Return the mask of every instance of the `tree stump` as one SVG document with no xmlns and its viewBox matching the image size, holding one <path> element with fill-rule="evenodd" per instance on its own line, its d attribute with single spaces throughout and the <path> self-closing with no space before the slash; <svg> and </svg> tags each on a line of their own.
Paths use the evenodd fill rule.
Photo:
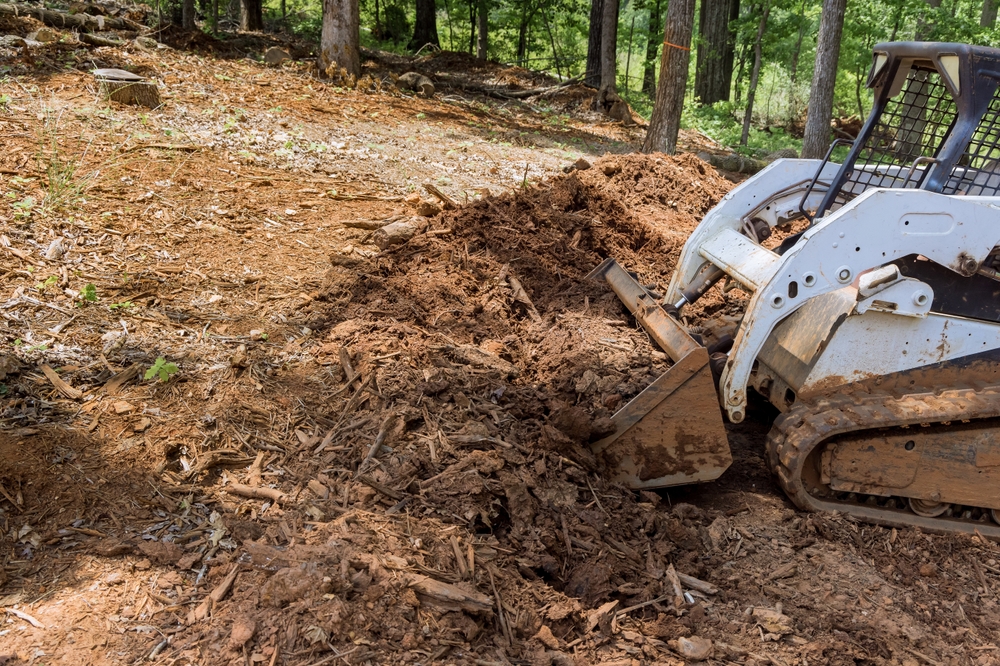
<svg viewBox="0 0 1000 666">
<path fill-rule="evenodd" d="M 97 81 L 99 95 L 104 100 L 110 100 L 129 105 L 143 106 L 152 109 L 157 107 L 161 104 L 156 84 L 142 77 L 123 70 L 115 69 L 98 69 L 92 71 Z"/>
</svg>

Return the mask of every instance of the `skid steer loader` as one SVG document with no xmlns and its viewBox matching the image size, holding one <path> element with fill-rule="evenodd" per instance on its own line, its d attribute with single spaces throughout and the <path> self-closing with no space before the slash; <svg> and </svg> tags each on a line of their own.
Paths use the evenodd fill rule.
<svg viewBox="0 0 1000 666">
<path fill-rule="evenodd" d="M 874 108 L 840 165 L 830 161 L 837 143 L 823 160 L 780 160 L 732 190 L 701 222 L 686 242 L 665 295 L 657 294 L 610 258 L 590 274 L 606 280 L 650 336 L 674 362 L 669 370 L 613 416 L 618 430 L 592 446 L 617 479 L 635 488 L 655 488 L 717 479 L 732 462 L 722 414 L 735 424 L 746 419 L 749 388 L 781 410 L 767 441 L 767 458 L 782 488 L 800 509 L 816 511 L 839 511 L 872 523 L 1000 537 L 1000 434 L 1000 50 L 951 43 L 887 43 L 876 45 L 867 84 L 874 90 Z M 721 281 L 750 295 L 732 339 L 698 339 L 682 325 L 684 309 Z"/>
</svg>

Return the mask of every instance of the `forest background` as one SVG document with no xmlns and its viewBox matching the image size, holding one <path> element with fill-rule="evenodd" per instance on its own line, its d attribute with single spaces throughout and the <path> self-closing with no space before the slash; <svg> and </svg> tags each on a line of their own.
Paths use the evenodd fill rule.
<svg viewBox="0 0 1000 666">
<path fill-rule="evenodd" d="M 682 126 L 695 128 L 740 153 L 758 155 L 784 148 L 801 149 L 823 6 L 821 0 L 696 0 Z M 431 49 L 463 51 L 495 61 L 547 72 L 563 80 L 577 78 L 600 87 L 600 38 L 607 30 L 604 0 L 358 0 L 361 46 L 402 53 Z M 851 0 L 846 6 L 834 89 L 832 137 L 841 131 L 850 136 L 870 110 L 872 98 L 865 84 L 875 43 L 900 40 L 954 41 L 991 46 L 1000 45 L 1000 31 L 996 26 L 998 0 Z M 648 119 L 653 109 L 669 0 L 619 0 L 615 27 L 615 80 L 617 92 L 638 113 Z M 234 0 L 219 9 L 220 0 L 199 0 L 206 30 L 217 31 L 228 19 L 246 29 L 283 30 L 319 42 L 323 23 L 323 0 Z"/>
</svg>

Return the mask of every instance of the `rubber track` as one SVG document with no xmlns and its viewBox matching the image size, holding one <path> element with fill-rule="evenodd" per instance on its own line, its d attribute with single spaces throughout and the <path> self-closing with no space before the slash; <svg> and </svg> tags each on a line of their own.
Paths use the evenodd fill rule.
<svg viewBox="0 0 1000 666">
<path fill-rule="evenodd" d="M 767 449 L 769 462 L 783 489 L 795 505 L 806 511 L 841 512 L 855 517 L 861 521 L 894 527 L 918 527 L 928 532 L 978 534 L 994 539 L 1000 539 L 1000 525 L 990 522 L 979 522 L 946 517 L 928 518 L 903 510 L 828 500 L 814 496 L 807 491 L 802 480 L 802 471 L 811 452 L 829 438 L 846 433 L 904 426 L 917 426 L 911 433 L 919 436 L 919 426 L 954 421 L 972 421 L 1000 416 L 1000 386 L 985 386 L 936 392 L 930 391 L 898 395 L 880 394 L 853 394 L 822 399 L 812 403 L 799 404 L 777 418 L 768 437 Z"/>
</svg>

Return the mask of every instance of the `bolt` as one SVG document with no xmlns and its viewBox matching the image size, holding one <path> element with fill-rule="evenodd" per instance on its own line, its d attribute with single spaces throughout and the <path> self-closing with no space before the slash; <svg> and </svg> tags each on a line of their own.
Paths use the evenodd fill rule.
<svg viewBox="0 0 1000 666">
<path fill-rule="evenodd" d="M 961 265 L 962 269 L 966 274 L 970 275 L 974 273 L 978 270 L 978 262 L 971 257 L 966 257 L 962 260 Z"/>
</svg>

